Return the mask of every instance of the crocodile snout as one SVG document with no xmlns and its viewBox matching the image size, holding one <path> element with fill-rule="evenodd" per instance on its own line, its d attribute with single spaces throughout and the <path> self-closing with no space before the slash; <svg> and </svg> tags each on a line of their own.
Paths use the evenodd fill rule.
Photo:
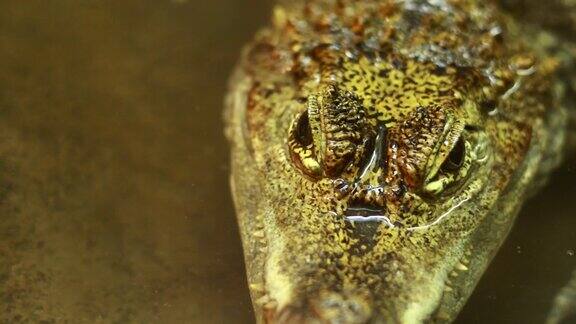
<svg viewBox="0 0 576 324">
<path fill-rule="evenodd" d="M 372 302 L 368 296 L 360 294 L 348 294 L 333 292 L 323 292 L 308 301 L 307 305 L 301 307 L 289 305 L 284 307 L 266 319 L 266 323 L 271 324 L 292 324 L 296 323 L 301 324 L 361 324 L 368 323 L 372 316 Z"/>
</svg>

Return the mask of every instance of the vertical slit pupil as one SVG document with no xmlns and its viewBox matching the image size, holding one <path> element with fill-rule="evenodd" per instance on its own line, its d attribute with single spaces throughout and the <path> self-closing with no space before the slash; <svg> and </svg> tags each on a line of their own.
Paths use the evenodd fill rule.
<svg viewBox="0 0 576 324">
<path fill-rule="evenodd" d="M 443 170 L 448 172 L 457 170 L 463 165 L 465 154 L 465 147 L 463 139 L 460 137 L 444 163 L 442 167 Z"/>
<path fill-rule="evenodd" d="M 300 115 L 297 126 L 297 131 L 296 133 L 297 139 L 301 145 L 306 146 L 312 145 L 313 139 L 312 133 L 309 121 L 308 113 L 304 111 L 304 113 Z"/>
</svg>

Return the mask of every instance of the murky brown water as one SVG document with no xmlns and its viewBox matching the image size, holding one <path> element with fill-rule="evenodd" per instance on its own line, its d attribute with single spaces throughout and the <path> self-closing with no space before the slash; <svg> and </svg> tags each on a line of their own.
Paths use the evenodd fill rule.
<svg viewBox="0 0 576 324">
<path fill-rule="evenodd" d="M 241 249 L 228 188 L 228 149 L 222 134 L 221 104 L 227 78 L 241 46 L 266 19 L 271 4 L 265 0 L 157 1 L 71 0 L 2 0 L 0 8 L 0 323 L 252 323 L 252 314 L 244 277 Z M 576 171 L 567 166 L 555 176 L 550 186 L 526 207 L 511 236 L 460 317 L 460 323 L 541 323 L 556 290 L 566 281 L 576 261 L 567 251 L 576 249 L 576 201 Z"/>
</svg>

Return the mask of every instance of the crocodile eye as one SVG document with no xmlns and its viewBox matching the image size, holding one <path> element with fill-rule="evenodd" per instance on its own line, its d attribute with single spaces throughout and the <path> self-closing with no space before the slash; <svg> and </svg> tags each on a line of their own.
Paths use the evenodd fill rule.
<svg viewBox="0 0 576 324">
<path fill-rule="evenodd" d="M 456 171 L 460 169 L 464 163 L 466 150 L 464 142 L 461 136 L 455 145 L 452 149 L 448 156 L 441 166 L 441 170 L 445 173 L 451 173 Z"/>
<path fill-rule="evenodd" d="M 300 169 L 304 174 L 310 178 L 315 179 L 319 178 L 322 174 L 322 169 L 315 152 L 314 138 L 309 118 L 308 112 L 305 111 L 296 117 L 290 129 L 288 144 L 290 153 L 292 160 L 298 169 Z"/>
<path fill-rule="evenodd" d="M 450 152 L 446 155 L 445 159 L 440 166 L 437 173 L 424 185 L 424 192 L 433 196 L 435 196 L 456 189 L 467 177 L 469 173 L 471 164 L 470 143 L 466 142 L 462 136 L 456 142 Z"/>
<path fill-rule="evenodd" d="M 288 144 L 293 164 L 309 178 L 318 179 L 322 177 L 336 178 L 347 168 L 355 157 L 364 140 L 364 134 L 368 132 L 368 126 L 365 120 L 364 108 L 359 98 L 351 92 L 340 90 L 335 84 L 329 84 L 322 88 L 318 95 L 310 95 L 306 103 L 307 109 L 296 116 L 290 128 Z"/>
</svg>

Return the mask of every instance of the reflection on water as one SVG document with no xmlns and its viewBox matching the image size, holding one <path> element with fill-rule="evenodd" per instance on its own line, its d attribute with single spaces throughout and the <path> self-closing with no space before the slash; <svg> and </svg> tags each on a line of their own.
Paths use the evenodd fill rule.
<svg viewBox="0 0 576 324">
<path fill-rule="evenodd" d="M 227 78 L 241 46 L 266 19 L 270 5 L 264 0 L 163 1 L 81 1 L 5 0 L 0 3 L 0 199 L 0 323 L 34 322 L 59 323 L 251 323 L 252 315 L 244 275 L 240 245 L 228 188 L 228 149 L 222 134 L 221 104 Z M 568 251 L 576 248 L 574 204 L 566 199 L 576 193 L 576 172 L 565 169 L 556 175 L 551 185 L 526 207 L 521 219 L 461 316 L 461 323 L 540 323 L 555 292 L 567 279 L 576 260 Z"/>
</svg>

